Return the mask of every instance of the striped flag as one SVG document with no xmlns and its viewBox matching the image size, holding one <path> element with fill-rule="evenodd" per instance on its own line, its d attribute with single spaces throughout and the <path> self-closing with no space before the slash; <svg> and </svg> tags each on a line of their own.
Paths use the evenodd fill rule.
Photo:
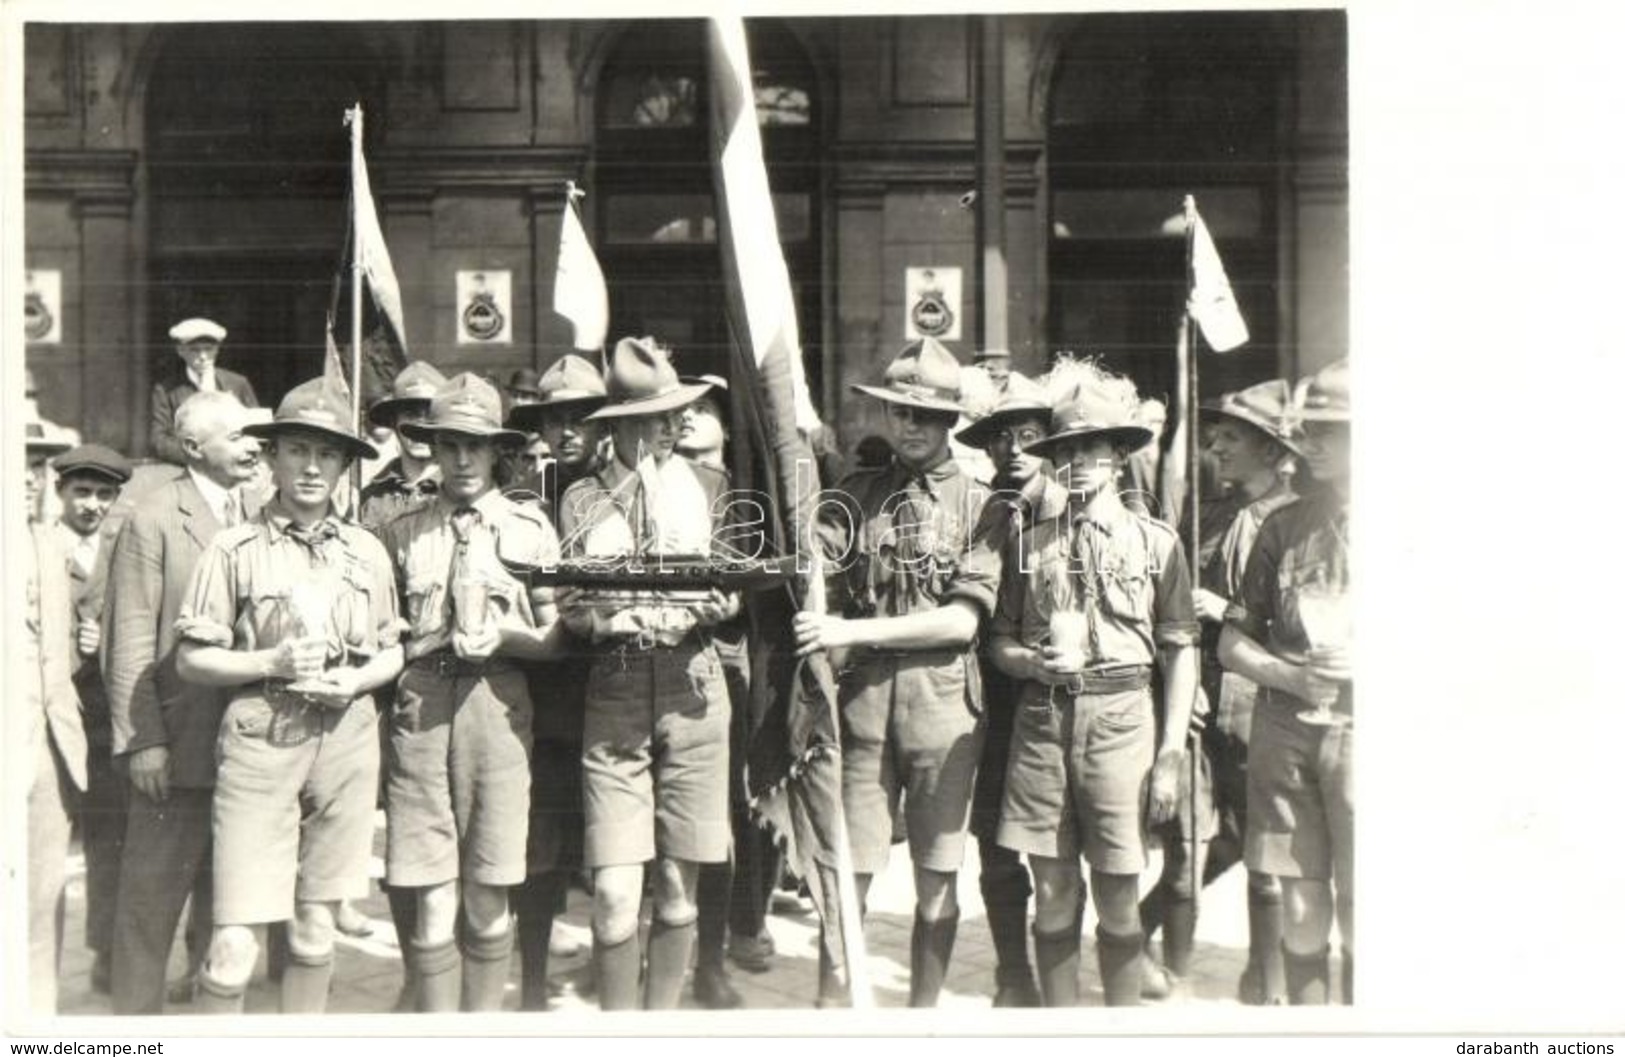
<svg viewBox="0 0 1625 1057">
<path fill-rule="evenodd" d="M 1214 242 L 1204 222 L 1192 203 L 1190 212 L 1192 228 L 1192 288 L 1190 294 L 1190 312 L 1200 328 L 1204 339 L 1215 352 L 1226 352 L 1248 342 L 1249 334 Z"/>
<path fill-rule="evenodd" d="M 553 310 L 572 322 L 574 333 L 574 348 L 583 352 L 603 349 L 608 329 L 609 305 L 605 278 L 579 217 L 575 203 L 584 193 L 572 181 L 567 186 L 565 207 L 562 220 L 554 285 Z"/>
</svg>

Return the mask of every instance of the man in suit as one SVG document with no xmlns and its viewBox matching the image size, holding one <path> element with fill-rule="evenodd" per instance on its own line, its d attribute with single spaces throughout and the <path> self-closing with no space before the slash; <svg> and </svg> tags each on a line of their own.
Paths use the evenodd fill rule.
<svg viewBox="0 0 1625 1057">
<path fill-rule="evenodd" d="M 106 690 L 98 659 L 108 566 L 116 533 L 107 516 L 133 472 L 129 460 L 106 446 L 92 444 L 80 446 L 57 458 L 53 464 L 58 474 L 57 491 L 62 511 L 56 523 L 56 539 L 65 555 L 70 589 L 72 649 L 70 660 L 73 681 L 82 704 L 84 727 L 89 748 L 88 787 L 78 815 L 86 869 L 86 944 L 94 953 L 91 978 L 93 989 L 106 994 L 110 989 L 112 923 L 124 830 L 127 796 L 123 778 L 113 771 Z"/>
<path fill-rule="evenodd" d="M 164 972 L 174 931 L 189 893 L 198 934 L 208 934 L 212 788 L 215 768 L 215 743 L 225 698 L 220 690 L 183 683 L 176 670 L 176 623 L 196 561 L 217 531 L 240 522 L 245 515 L 240 485 L 255 476 L 259 443 L 244 431 L 248 414 L 237 399 L 225 392 L 200 392 L 178 407 L 174 423 L 186 460 L 186 469 L 142 499 L 119 535 L 111 561 L 104 618 L 105 664 L 114 757 L 129 774 L 130 800 L 114 925 L 112 983 L 115 1013 L 160 1013 L 164 998 Z"/>
<path fill-rule="evenodd" d="M 241 375 L 215 366 L 221 344 L 227 333 L 226 329 L 214 321 L 202 318 L 190 318 L 175 324 L 168 334 L 175 341 L 176 353 L 183 366 L 181 371 L 170 379 L 155 383 L 151 398 L 151 424 L 149 446 L 154 457 L 181 466 L 190 465 L 175 423 L 178 408 L 193 394 L 203 391 L 217 391 L 231 394 L 246 408 L 258 407 L 257 398 L 249 381 Z"/>
<path fill-rule="evenodd" d="M 62 940 L 66 865 L 74 808 L 86 785 L 86 742 L 70 668 L 72 654 L 69 593 L 64 557 L 51 529 L 37 520 L 35 505 L 48 477 L 47 459 L 65 450 L 67 443 L 48 438 L 38 423 L 30 423 L 27 432 L 28 479 L 27 494 L 31 522 L 27 572 L 25 660 L 30 769 L 27 787 L 29 996 L 32 1012 L 48 1015 L 55 1012 L 57 968 Z"/>
</svg>

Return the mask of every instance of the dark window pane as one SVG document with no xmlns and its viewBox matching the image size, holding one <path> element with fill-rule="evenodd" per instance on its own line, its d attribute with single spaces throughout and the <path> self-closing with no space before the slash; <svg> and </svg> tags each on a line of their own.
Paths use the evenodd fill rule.
<svg viewBox="0 0 1625 1057">
<path fill-rule="evenodd" d="M 1183 188 L 1123 188 L 1109 189 L 1056 190 L 1053 203 L 1053 235 L 1059 239 L 1118 240 L 1153 239 L 1161 236 L 1163 223 L 1182 214 Z M 1264 236 L 1264 204 L 1258 187 L 1194 189 L 1199 211 L 1221 250 L 1226 240 L 1258 238 Z M 1184 229 L 1176 228 L 1171 234 L 1178 235 Z"/>
<path fill-rule="evenodd" d="M 609 197 L 606 209 L 606 238 L 613 244 L 676 244 L 715 243 L 716 223 L 710 194 L 617 194 Z M 810 198 L 806 194 L 774 195 L 774 201 L 781 241 L 788 243 L 806 240 L 810 235 Z"/>
<path fill-rule="evenodd" d="M 617 75 L 610 84 L 605 120 L 606 126 L 614 128 L 655 128 L 692 127 L 698 122 L 698 80 L 692 76 L 659 72 L 628 71 Z"/>
</svg>

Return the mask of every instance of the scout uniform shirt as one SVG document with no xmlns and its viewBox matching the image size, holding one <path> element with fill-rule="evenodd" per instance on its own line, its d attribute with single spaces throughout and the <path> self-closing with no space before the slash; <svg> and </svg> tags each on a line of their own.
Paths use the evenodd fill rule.
<svg viewBox="0 0 1625 1057">
<path fill-rule="evenodd" d="M 362 489 L 358 520 L 370 530 L 376 532 L 398 516 L 428 503 L 439 494 L 441 483 L 441 474 L 438 466 L 431 462 L 415 480 L 408 481 L 404 475 L 401 460 L 397 457 L 386 466 Z"/>
<path fill-rule="evenodd" d="M 998 589 L 1000 558 L 996 549 L 974 535 L 990 492 L 950 458 L 928 470 L 915 472 L 899 464 L 852 474 L 827 496 L 816 531 L 827 563 L 830 611 L 847 618 L 892 617 L 935 608 L 958 598 L 970 602 L 983 616 L 993 610 Z M 895 678 L 897 694 L 963 695 L 972 712 L 981 712 L 981 689 L 975 650 L 956 648 L 910 651 L 911 664 L 898 669 L 895 653 L 878 653 L 857 646 L 850 656 L 849 668 L 874 668 L 860 697 L 873 693 L 889 700 Z"/>
<path fill-rule="evenodd" d="M 377 538 L 365 530 L 330 515 L 312 526 L 300 526 L 276 498 L 253 520 L 218 534 L 198 562 L 189 602 L 183 607 L 176 627 L 182 639 L 244 652 L 275 648 L 286 639 L 324 630 L 328 640 L 328 664 L 356 667 L 399 642 L 400 625 L 396 591 L 387 556 Z M 233 690 L 234 701 L 264 696 L 267 684 L 251 683 Z"/>
<path fill-rule="evenodd" d="M 487 555 L 472 572 L 486 581 L 491 605 L 500 613 L 499 622 L 516 621 L 536 627 L 535 608 L 551 603 L 551 589 L 528 590 L 521 577 L 528 568 L 556 562 L 559 552 L 557 535 L 545 516 L 531 507 L 515 503 L 493 489 L 464 506 L 443 493 L 433 501 L 398 516 L 384 526 L 381 536 L 395 561 L 409 637 L 418 639 L 452 627 L 451 600 L 454 562 L 458 557 L 458 532 L 469 533 L 471 550 Z"/>
<path fill-rule="evenodd" d="M 1187 567 L 1172 528 L 1118 506 L 1102 515 L 1073 514 L 1062 491 L 1046 494 L 1037 513 L 1037 521 L 1009 557 L 1018 567 L 1005 578 L 993 624 L 993 633 L 1015 639 L 1032 649 L 1049 641 L 1051 616 L 1058 608 L 1082 611 L 1087 625 L 1086 666 L 1098 670 L 1153 665 L 1158 647 L 1194 646 L 1199 635 Z"/>
</svg>

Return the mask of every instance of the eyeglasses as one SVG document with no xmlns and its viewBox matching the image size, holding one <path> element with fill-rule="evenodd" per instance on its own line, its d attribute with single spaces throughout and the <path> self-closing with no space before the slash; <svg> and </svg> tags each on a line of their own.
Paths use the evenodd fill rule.
<svg viewBox="0 0 1625 1057">
<path fill-rule="evenodd" d="M 994 435 L 994 439 L 1012 447 L 1018 447 L 1025 450 L 1042 441 L 1046 435 L 1042 430 L 1030 427 L 1015 430 L 1007 429 L 998 432 Z"/>
</svg>

